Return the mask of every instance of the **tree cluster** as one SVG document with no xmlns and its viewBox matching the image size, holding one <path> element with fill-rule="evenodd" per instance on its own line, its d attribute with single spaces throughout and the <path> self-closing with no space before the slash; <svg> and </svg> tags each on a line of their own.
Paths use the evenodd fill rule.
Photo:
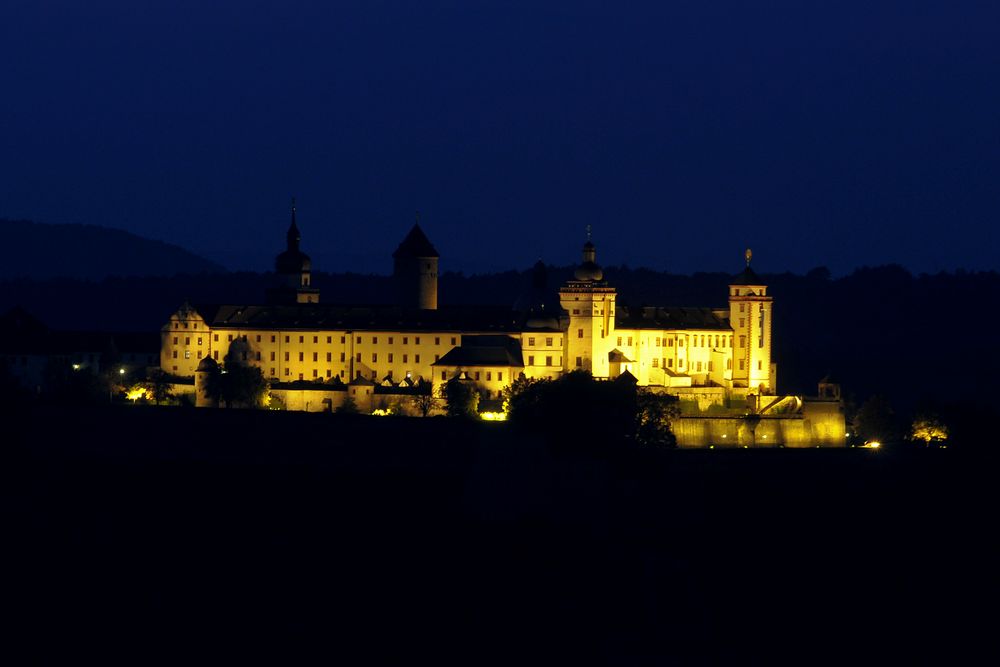
<svg viewBox="0 0 1000 667">
<path fill-rule="evenodd" d="M 505 390 L 505 405 L 511 422 L 517 426 L 546 436 L 551 442 L 560 444 L 569 449 L 598 451 L 628 443 L 644 446 L 672 447 L 677 443 L 670 427 L 671 421 L 679 415 L 675 398 L 640 388 L 627 376 L 611 381 L 597 381 L 586 371 L 572 371 L 555 380 L 519 378 Z"/>
</svg>

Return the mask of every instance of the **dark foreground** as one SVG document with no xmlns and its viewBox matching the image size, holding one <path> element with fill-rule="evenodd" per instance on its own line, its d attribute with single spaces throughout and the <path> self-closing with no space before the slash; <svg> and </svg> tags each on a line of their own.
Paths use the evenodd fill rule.
<svg viewBox="0 0 1000 667">
<path fill-rule="evenodd" d="M 316 415 L 126 408 L 84 412 L 37 410 L 6 418 L 4 479 L 9 630 L 38 662 L 92 662 L 101 656 L 134 664 L 230 661 L 380 663 L 772 664 L 779 659 L 806 665 L 833 659 L 856 663 L 965 661 L 991 644 L 996 588 L 992 465 L 948 450 L 895 454 L 866 451 L 673 451 L 616 455 L 553 455 L 543 443 L 512 435 L 507 426 Z"/>
</svg>

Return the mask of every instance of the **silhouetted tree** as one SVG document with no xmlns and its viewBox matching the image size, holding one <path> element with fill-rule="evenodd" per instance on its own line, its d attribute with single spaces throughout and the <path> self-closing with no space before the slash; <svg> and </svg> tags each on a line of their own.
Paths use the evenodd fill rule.
<svg viewBox="0 0 1000 667">
<path fill-rule="evenodd" d="M 357 404 L 352 395 L 348 392 L 345 396 L 344 401 L 340 404 L 335 411 L 338 414 L 358 414 L 359 410 Z"/>
<path fill-rule="evenodd" d="M 446 414 L 451 417 L 476 417 L 480 395 L 472 381 L 453 378 L 442 386 L 441 391 L 446 404 Z"/>
<path fill-rule="evenodd" d="M 435 400 L 432 391 L 431 384 L 422 380 L 416 387 L 417 391 L 410 399 L 412 404 L 422 417 L 426 417 L 433 408 Z"/>
<path fill-rule="evenodd" d="M 228 407 L 260 407 L 268 388 L 268 384 L 259 368 L 238 363 L 227 362 L 206 376 L 205 391 L 209 398 L 224 404 Z"/>
<path fill-rule="evenodd" d="M 172 377 L 160 368 L 154 368 L 149 372 L 145 386 L 147 390 L 152 397 L 156 406 L 171 399 L 172 397 Z"/>
<path fill-rule="evenodd" d="M 875 395 L 868 399 L 857 412 L 852 425 L 854 431 L 861 442 L 876 441 L 884 443 L 895 442 L 898 436 L 898 428 L 895 417 L 895 413 L 886 397 L 882 395 Z"/>
</svg>

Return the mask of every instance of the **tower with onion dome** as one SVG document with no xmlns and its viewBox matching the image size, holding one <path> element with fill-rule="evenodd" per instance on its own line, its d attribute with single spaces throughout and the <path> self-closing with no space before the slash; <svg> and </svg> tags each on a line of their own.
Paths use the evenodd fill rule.
<svg viewBox="0 0 1000 667">
<path fill-rule="evenodd" d="M 596 377 L 609 377 L 611 369 L 609 362 L 610 354 L 614 351 L 613 336 L 615 329 L 616 290 L 608 285 L 604 278 L 602 269 L 596 260 L 596 249 L 588 226 L 586 242 L 583 246 L 581 263 L 574 272 L 574 278 L 566 282 L 559 292 L 560 305 L 569 314 L 569 324 L 567 332 L 566 370 L 588 370 Z"/>
</svg>

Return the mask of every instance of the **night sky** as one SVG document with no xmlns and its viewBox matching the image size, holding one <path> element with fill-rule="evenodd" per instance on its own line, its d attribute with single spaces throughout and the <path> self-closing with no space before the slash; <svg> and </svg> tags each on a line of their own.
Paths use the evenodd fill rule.
<svg viewBox="0 0 1000 667">
<path fill-rule="evenodd" d="M 739 270 L 745 246 L 751 245 L 758 271 L 804 271 L 823 264 L 839 275 L 860 266 L 897 262 L 914 271 L 999 268 L 997 219 L 1000 208 L 1000 2 L 902 0 L 619 2 L 565 1 L 271 2 L 3 0 L 0 11 L 0 217 L 108 225 L 181 245 L 233 268 L 268 269 L 284 240 L 290 196 L 297 196 L 304 249 L 319 270 L 389 272 L 392 251 L 420 210 L 422 224 L 442 255 L 442 268 L 477 272 L 526 267 L 540 257 L 558 265 L 577 261 L 586 226 L 592 224 L 601 262 L 681 272 Z"/>
</svg>

